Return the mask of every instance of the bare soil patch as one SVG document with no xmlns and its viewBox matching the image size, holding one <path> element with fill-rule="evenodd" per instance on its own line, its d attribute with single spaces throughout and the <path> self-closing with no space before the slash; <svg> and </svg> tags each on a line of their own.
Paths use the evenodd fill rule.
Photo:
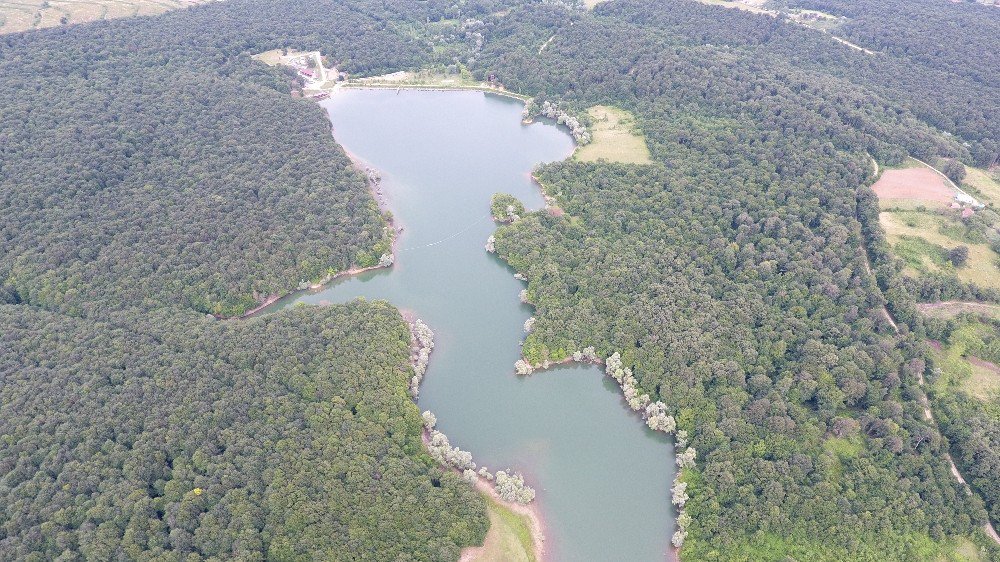
<svg viewBox="0 0 1000 562">
<path fill-rule="evenodd" d="M 883 172 L 881 178 L 873 185 L 873 189 L 881 201 L 885 202 L 892 201 L 895 205 L 902 201 L 910 201 L 928 206 L 947 207 L 954 201 L 955 190 L 945 184 L 944 180 L 933 171 L 927 168 L 888 169 Z"/>
</svg>

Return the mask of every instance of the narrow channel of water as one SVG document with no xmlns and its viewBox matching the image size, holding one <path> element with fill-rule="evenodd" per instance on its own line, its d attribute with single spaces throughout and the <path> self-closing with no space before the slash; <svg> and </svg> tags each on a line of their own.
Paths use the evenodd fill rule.
<svg viewBox="0 0 1000 562">
<path fill-rule="evenodd" d="M 420 392 L 419 407 L 436 413 L 439 427 L 455 446 L 472 452 L 477 463 L 493 470 L 510 467 L 522 471 L 538 493 L 550 559 L 579 561 L 662 560 L 667 554 L 674 523 L 668 492 L 675 473 L 672 446 L 666 436 L 648 430 L 639 418 L 628 410 L 615 383 L 594 366 L 563 367 L 522 378 L 512 372 L 531 307 L 519 303 L 518 293 L 525 285 L 512 277 L 513 271 L 482 248 L 495 226 L 488 217 L 491 194 L 500 191 L 511 193 L 535 210 L 544 203 L 529 174 L 536 164 L 567 158 L 574 148 L 569 135 L 551 124 L 520 124 L 521 103 L 479 92 L 441 92 L 348 89 L 323 102 L 333 124 L 335 138 L 349 151 L 381 172 L 383 191 L 402 231 L 394 267 L 344 279 L 316 292 L 294 295 L 278 303 L 272 310 L 298 303 L 342 303 L 358 297 L 386 300 L 421 317 L 435 332 L 436 346 Z"/>
</svg>

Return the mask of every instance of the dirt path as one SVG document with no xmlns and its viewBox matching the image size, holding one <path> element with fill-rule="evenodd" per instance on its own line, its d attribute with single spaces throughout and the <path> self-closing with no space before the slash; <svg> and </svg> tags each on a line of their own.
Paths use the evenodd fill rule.
<svg viewBox="0 0 1000 562">
<path fill-rule="evenodd" d="M 900 332 L 897 324 L 892 316 L 884 305 L 881 308 L 881 312 L 884 317 L 892 327 L 896 334 Z M 871 266 L 867 248 L 863 243 L 862 247 L 864 258 L 864 264 L 866 271 L 869 275 L 874 276 L 874 273 Z"/>
<path fill-rule="evenodd" d="M 957 192 L 965 196 L 974 201 L 980 206 L 980 202 L 965 191 L 954 182 L 945 174 L 929 164 L 923 161 L 911 156 L 913 160 L 927 167 L 941 177 Z"/>
<path fill-rule="evenodd" d="M 972 491 L 958 469 L 949 452 L 945 451 L 943 456 L 948 463 L 951 473 L 960 484 L 964 486 L 967 495 L 971 495 Z M 937 427 L 926 392 L 922 392 L 919 400 L 923 409 L 925 419 Z M 984 531 L 1000 546 L 1000 535 L 998 535 L 988 518 L 983 527 Z M 897 324 L 884 304 L 881 308 L 882 315 L 887 319 L 897 335 L 899 334 L 899 329 Z M 866 244 L 862 244 L 865 267 L 870 276 L 873 273 Z M 922 373 L 918 373 L 918 382 L 921 389 L 925 388 L 925 379 Z"/>
<path fill-rule="evenodd" d="M 538 54 L 541 55 L 547 46 L 555 39 L 556 35 L 554 34 L 546 41 L 541 46 L 538 51 Z"/>
</svg>

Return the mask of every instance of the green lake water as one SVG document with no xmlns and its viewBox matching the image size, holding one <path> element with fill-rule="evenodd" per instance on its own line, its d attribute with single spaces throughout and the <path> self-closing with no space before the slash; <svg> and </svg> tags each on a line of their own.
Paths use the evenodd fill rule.
<svg viewBox="0 0 1000 562">
<path fill-rule="evenodd" d="M 520 124 L 521 103 L 479 92 L 346 90 L 324 101 L 338 143 L 381 173 L 383 191 L 401 232 L 393 267 L 340 280 L 320 290 L 289 296 L 270 310 L 300 302 L 316 304 L 345 302 L 358 297 L 386 300 L 424 320 L 435 333 L 436 346 L 420 391 L 419 408 L 432 411 L 453 445 L 472 452 L 478 465 L 494 470 L 511 467 L 522 472 L 536 492 L 545 527 L 547 557 L 552 560 L 583 561 L 664 560 L 675 521 L 668 494 L 675 472 L 672 446 L 667 436 L 649 431 L 639 417 L 628 409 L 615 383 L 596 366 L 562 367 L 519 378 L 513 371 L 523 334 L 522 324 L 533 312 L 517 298 L 525 284 L 513 278 L 513 271 L 483 248 L 496 226 L 488 217 L 491 194 L 501 191 L 513 194 L 533 210 L 544 205 L 539 189 L 530 179 L 530 171 L 539 163 L 561 160 L 573 152 L 573 142 L 566 132 L 549 123 Z"/>
</svg>

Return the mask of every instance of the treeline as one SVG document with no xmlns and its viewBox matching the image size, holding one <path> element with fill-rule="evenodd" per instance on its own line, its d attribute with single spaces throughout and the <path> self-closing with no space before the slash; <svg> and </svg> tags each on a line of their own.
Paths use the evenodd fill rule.
<svg viewBox="0 0 1000 562">
<path fill-rule="evenodd" d="M 0 405 L 0 560 L 119 560 L 155 557 L 164 560 L 232 559 L 415 560 L 456 560 L 462 546 L 482 543 L 488 524 L 484 505 L 472 488 L 455 473 L 440 470 L 421 445 L 422 419 L 409 397 L 409 331 L 399 313 L 387 304 L 358 302 L 343 306 L 298 308 L 247 322 L 227 322 L 154 311 L 149 318 L 120 315 L 108 323 L 83 320 L 26 306 L 0 306 Z"/>
</svg>

